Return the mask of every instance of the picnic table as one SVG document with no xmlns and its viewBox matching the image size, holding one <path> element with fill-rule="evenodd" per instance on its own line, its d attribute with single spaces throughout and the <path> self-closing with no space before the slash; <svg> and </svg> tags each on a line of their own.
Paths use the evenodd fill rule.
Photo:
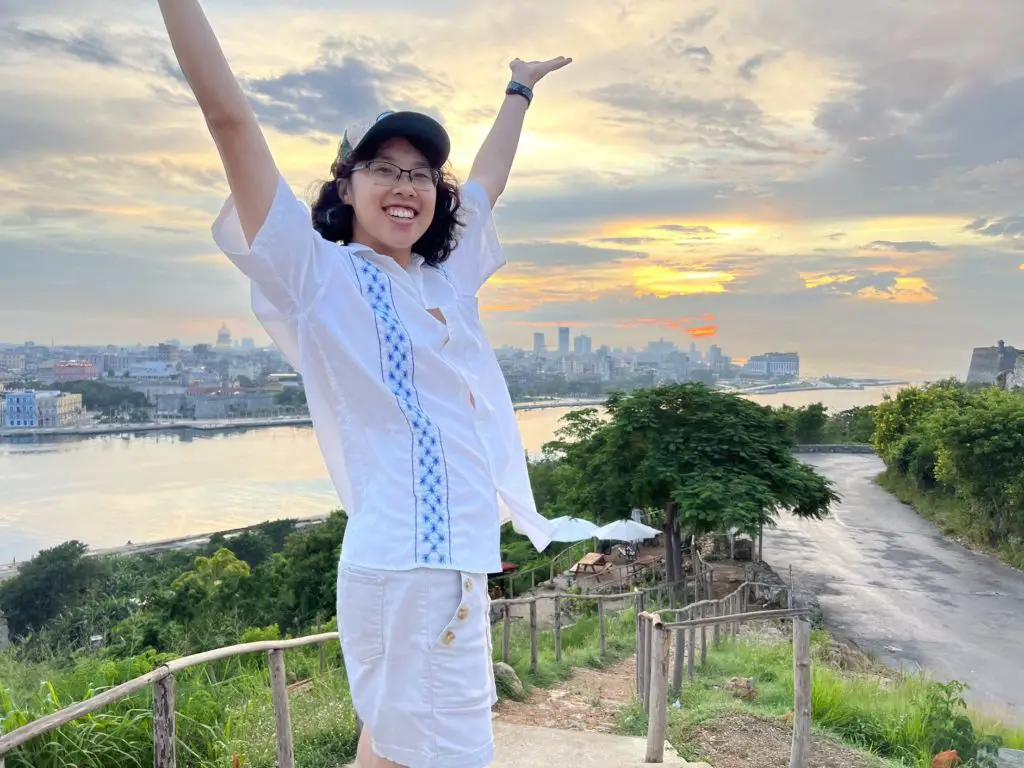
<svg viewBox="0 0 1024 768">
<path fill-rule="evenodd" d="M 588 574 L 598 575 L 605 570 L 604 566 L 606 565 L 605 556 L 598 552 L 591 552 L 583 556 L 570 570 L 574 574 L 578 576 Z"/>
</svg>

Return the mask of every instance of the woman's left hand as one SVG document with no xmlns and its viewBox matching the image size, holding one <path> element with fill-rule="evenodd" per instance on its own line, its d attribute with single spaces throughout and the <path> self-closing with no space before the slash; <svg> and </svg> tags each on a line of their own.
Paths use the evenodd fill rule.
<svg viewBox="0 0 1024 768">
<path fill-rule="evenodd" d="M 532 88 L 544 77 L 551 72 L 561 69 L 572 62 L 571 58 L 561 56 L 544 61 L 527 61 L 517 58 L 510 62 L 510 68 L 513 80 Z"/>
</svg>

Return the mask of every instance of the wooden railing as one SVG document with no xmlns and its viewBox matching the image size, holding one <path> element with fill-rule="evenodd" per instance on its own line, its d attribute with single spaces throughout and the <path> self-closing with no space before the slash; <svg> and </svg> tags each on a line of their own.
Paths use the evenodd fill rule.
<svg viewBox="0 0 1024 768">
<path fill-rule="evenodd" d="M 688 678 L 693 678 L 699 628 L 701 665 L 707 662 L 707 630 L 712 629 L 714 645 L 719 643 L 722 630 L 734 637 L 742 624 L 753 621 L 793 620 L 794 680 L 794 728 L 791 749 L 790 768 L 807 768 L 810 755 L 811 694 L 810 647 L 810 624 L 805 618 L 809 610 L 795 608 L 792 590 L 785 587 L 787 609 L 748 611 L 748 599 L 752 593 L 757 600 L 764 590 L 780 591 L 780 586 L 746 581 L 732 593 L 718 600 L 699 601 L 684 608 L 637 612 L 637 698 L 649 716 L 645 762 L 660 763 L 664 761 L 664 747 L 667 731 L 668 697 L 681 695 L 684 660 L 688 670 Z M 675 646 L 671 689 L 669 685 L 669 668 L 673 655 L 673 637 Z M 676 620 L 665 622 L 663 613 L 673 613 Z"/>
<path fill-rule="evenodd" d="M 4 768 L 6 755 L 21 745 L 148 688 L 153 687 L 153 728 L 154 768 L 176 768 L 175 675 L 187 669 L 241 655 L 264 652 L 268 654 L 272 699 L 275 715 L 278 768 L 294 768 L 295 764 L 286 675 L 284 652 L 289 649 L 318 645 L 320 670 L 326 669 L 325 643 L 339 640 L 336 631 L 292 639 L 246 643 L 221 648 L 168 661 L 150 672 L 104 691 L 88 699 L 42 717 L 0 736 L 0 768 Z M 661 583 L 646 588 L 614 594 L 560 594 L 516 599 L 494 600 L 492 606 L 504 607 L 502 660 L 509 660 L 511 628 L 508 606 L 527 603 L 530 607 L 531 670 L 536 672 L 538 664 L 538 638 L 537 603 L 542 600 L 555 600 L 553 631 L 556 659 L 561 660 L 561 602 L 565 600 L 596 600 L 598 605 L 600 653 L 606 655 L 606 603 L 614 601 L 631 601 L 640 616 L 648 603 L 669 606 L 663 610 L 673 611 L 673 604 L 684 605 L 688 593 L 693 594 L 698 606 L 710 601 L 700 601 L 700 596 L 711 594 L 713 582 L 713 567 L 699 564 L 697 576 L 672 584 Z"/>
<path fill-rule="evenodd" d="M 176 768 L 175 696 L 175 674 L 190 668 L 240 655 L 267 652 L 269 658 L 270 678 L 276 726 L 278 768 L 294 768 L 294 754 L 285 671 L 284 650 L 315 645 L 320 646 L 320 665 L 323 670 L 326 665 L 324 642 L 339 640 L 336 631 L 287 640 L 263 641 L 230 646 L 169 661 L 144 675 L 109 689 L 86 700 L 35 720 L 22 727 L 0 736 L 0 768 L 4 768 L 5 755 L 22 744 L 149 687 L 154 687 L 153 709 L 154 768 Z"/>
<path fill-rule="evenodd" d="M 612 594 L 560 593 L 549 595 L 533 595 L 529 597 L 491 600 L 491 606 L 501 609 L 502 633 L 502 661 L 508 663 L 510 659 L 512 625 L 511 606 L 529 605 L 530 671 L 536 673 L 539 663 L 539 638 L 541 631 L 538 620 L 538 604 L 545 601 L 553 601 L 553 641 L 556 661 L 562 661 L 562 630 L 569 628 L 563 624 L 563 607 L 567 601 L 595 601 L 597 605 L 600 656 L 607 655 L 607 603 L 628 602 L 630 607 L 634 606 L 639 614 L 648 602 L 667 606 L 670 610 L 675 604 L 686 605 L 686 595 L 693 595 L 697 601 L 701 596 L 710 594 L 713 587 L 713 568 L 706 566 L 706 570 L 698 575 L 672 584 L 664 583 Z"/>
</svg>

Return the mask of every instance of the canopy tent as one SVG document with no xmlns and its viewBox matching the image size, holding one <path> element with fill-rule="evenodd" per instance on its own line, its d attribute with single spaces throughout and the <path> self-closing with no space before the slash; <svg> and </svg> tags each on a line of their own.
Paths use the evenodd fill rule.
<svg viewBox="0 0 1024 768">
<path fill-rule="evenodd" d="M 598 530 L 598 526 L 589 520 L 564 516 L 550 520 L 557 526 L 551 540 L 561 542 L 575 542 L 593 538 Z"/>
<path fill-rule="evenodd" d="M 593 536 L 601 540 L 610 541 L 614 540 L 632 543 L 655 537 L 662 532 L 657 529 L 629 519 L 625 519 L 612 522 L 596 530 Z"/>
</svg>

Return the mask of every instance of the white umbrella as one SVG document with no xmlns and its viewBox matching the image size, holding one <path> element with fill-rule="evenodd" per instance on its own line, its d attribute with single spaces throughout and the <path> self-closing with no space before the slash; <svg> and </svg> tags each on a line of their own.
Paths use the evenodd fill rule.
<svg viewBox="0 0 1024 768">
<path fill-rule="evenodd" d="M 595 531 L 593 536 L 601 540 L 615 540 L 633 543 L 657 536 L 662 531 L 626 518 L 608 524 Z"/>
<path fill-rule="evenodd" d="M 556 527 L 551 540 L 561 542 L 574 542 L 592 538 L 598 529 L 597 525 L 590 521 L 578 518 L 564 516 L 550 520 Z"/>
</svg>

